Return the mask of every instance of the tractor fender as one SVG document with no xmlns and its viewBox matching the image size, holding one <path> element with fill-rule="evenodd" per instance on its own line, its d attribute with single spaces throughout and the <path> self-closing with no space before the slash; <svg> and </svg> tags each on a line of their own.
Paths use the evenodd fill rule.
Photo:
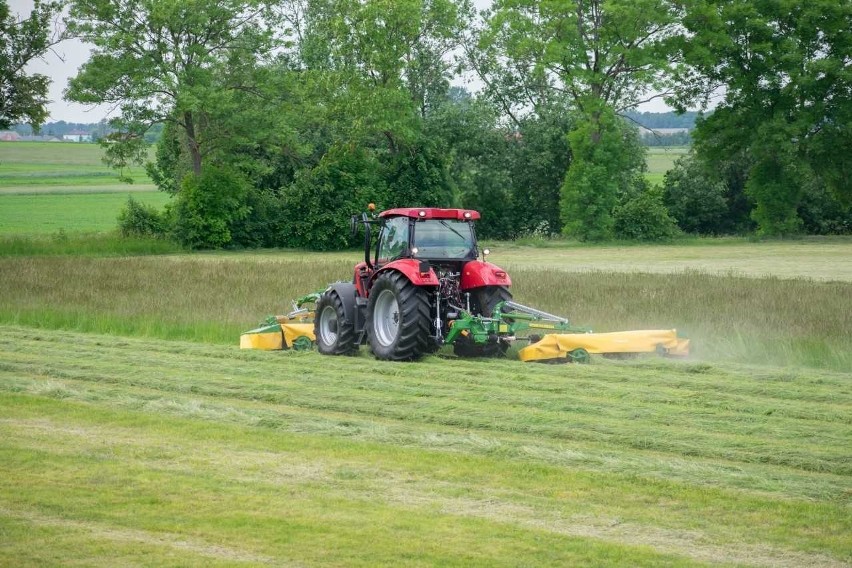
<svg viewBox="0 0 852 568">
<path fill-rule="evenodd" d="M 439 281 L 433 269 L 429 267 L 428 272 L 421 273 L 421 261 L 414 259 L 400 259 L 391 262 L 383 266 L 373 274 L 373 279 L 390 270 L 394 270 L 401 273 L 416 286 L 439 286 Z"/>
<path fill-rule="evenodd" d="M 357 292 L 354 284 L 346 282 L 338 282 L 329 285 L 326 291 L 335 291 L 340 298 L 342 303 L 346 322 L 351 323 L 357 331 L 362 326 L 361 322 L 362 318 L 358 318 L 358 308 L 356 304 L 356 298 Z"/>
<path fill-rule="evenodd" d="M 461 291 L 486 286 L 502 286 L 506 287 L 511 286 L 511 280 L 507 272 L 498 266 L 484 261 L 475 260 L 467 263 L 463 266 L 460 282 Z"/>
</svg>

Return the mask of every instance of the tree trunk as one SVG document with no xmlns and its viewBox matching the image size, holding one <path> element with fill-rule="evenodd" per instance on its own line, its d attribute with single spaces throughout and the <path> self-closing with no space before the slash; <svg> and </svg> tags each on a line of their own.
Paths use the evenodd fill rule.
<svg viewBox="0 0 852 568">
<path fill-rule="evenodd" d="M 193 115 L 191 111 L 184 111 L 184 126 L 187 137 L 189 150 L 191 158 L 193 171 L 195 175 L 200 175 L 202 170 L 202 157 L 196 135 Z"/>
</svg>

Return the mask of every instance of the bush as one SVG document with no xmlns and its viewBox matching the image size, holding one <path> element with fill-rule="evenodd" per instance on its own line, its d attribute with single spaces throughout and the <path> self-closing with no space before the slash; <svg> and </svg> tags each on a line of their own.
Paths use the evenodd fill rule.
<svg viewBox="0 0 852 568">
<path fill-rule="evenodd" d="M 282 198 L 271 191 L 254 188 L 250 188 L 246 196 L 246 204 L 250 212 L 243 221 L 231 227 L 232 244 L 243 248 L 272 247 L 284 246 L 288 244 L 281 239 L 282 227 L 285 222 L 285 211 Z"/>
<path fill-rule="evenodd" d="M 807 234 L 826 235 L 833 235 L 852 234 L 852 208 L 841 203 L 834 194 L 829 191 L 822 180 L 812 179 L 805 185 L 803 197 L 798 209 L 798 214 L 802 221 L 804 230 Z"/>
<path fill-rule="evenodd" d="M 615 207 L 613 211 L 614 229 L 617 238 L 648 241 L 655 241 L 671 239 L 678 234 L 676 222 L 669 214 L 658 191 L 651 190 L 635 195 L 627 197 L 623 203 Z"/>
<path fill-rule="evenodd" d="M 301 171 L 297 174 L 295 182 L 286 189 L 283 196 L 283 204 L 286 217 L 279 239 L 286 246 L 316 250 L 338 250 L 356 246 L 362 238 L 350 236 L 349 221 L 351 215 L 363 211 L 369 202 L 376 202 L 380 210 L 386 208 L 385 187 L 379 174 L 380 166 L 370 154 L 362 149 L 342 147 L 332 148 L 315 168 Z"/>
<path fill-rule="evenodd" d="M 706 234 L 720 234 L 725 232 L 726 214 L 729 208 L 725 198 L 726 186 L 718 177 L 711 175 L 701 163 L 692 156 L 685 156 L 678 159 L 671 170 L 666 173 L 663 194 L 663 202 L 682 230 L 689 233 Z"/>
<path fill-rule="evenodd" d="M 163 215 L 158 212 L 154 207 L 141 203 L 129 195 L 125 208 L 119 213 L 118 220 L 119 233 L 124 237 L 163 237 L 166 233 L 166 221 Z"/>
<path fill-rule="evenodd" d="M 227 168 L 207 166 L 200 176 L 190 175 L 184 178 L 176 203 L 170 210 L 172 217 L 172 233 L 177 241 L 183 245 L 193 248 L 219 248 L 231 243 L 233 232 L 236 226 L 248 217 L 250 210 L 246 203 L 249 185 L 239 174 Z"/>
</svg>

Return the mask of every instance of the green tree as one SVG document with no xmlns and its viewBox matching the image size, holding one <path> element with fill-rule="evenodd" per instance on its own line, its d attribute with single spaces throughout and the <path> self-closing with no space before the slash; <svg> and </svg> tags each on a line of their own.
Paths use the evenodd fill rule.
<svg viewBox="0 0 852 568">
<path fill-rule="evenodd" d="M 35 0 L 32 11 L 27 18 L 19 19 L 12 14 L 6 0 L 0 0 L 0 129 L 5 129 L 23 120 L 34 127 L 40 126 L 48 116 L 46 108 L 49 78 L 40 74 L 30 74 L 25 70 L 30 62 L 43 56 L 61 37 L 51 32 L 51 25 L 61 6 L 60 2 Z"/>
<path fill-rule="evenodd" d="M 680 157 L 675 163 L 674 167 L 665 174 L 663 197 L 664 203 L 683 231 L 696 234 L 720 234 L 727 232 L 726 221 L 728 206 L 725 197 L 726 188 L 720 176 L 707 171 L 703 164 L 692 155 Z"/>
<path fill-rule="evenodd" d="M 613 209 L 614 233 L 618 238 L 635 240 L 656 241 L 669 239 L 675 236 L 678 232 L 676 221 L 669 214 L 663 202 L 659 186 L 627 197 Z"/>
<path fill-rule="evenodd" d="M 218 248 L 232 243 L 234 232 L 248 216 L 250 211 L 246 203 L 246 195 L 249 190 L 248 184 L 241 175 L 228 168 L 207 166 L 201 175 L 189 175 L 184 178 L 181 190 L 175 202 L 171 206 L 168 213 L 171 217 L 173 235 L 180 244 L 193 248 Z"/>
<path fill-rule="evenodd" d="M 91 57 L 71 81 L 65 95 L 68 100 L 84 103 L 107 103 L 120 106 L 122 114 L 116 123 L 120 130 L 108 142 L 123 144 L 135 144 L 151 125 L 158 122 L 174 124 L 181 130 L 180 137 L 195 175 L 201 175 L 203 158 L 213 152 L 227 133 L 209 127 L 211 114 L 228 112 L 235 91 L 251 91 L 256 86 L 250 82 L 251 74 L 243 71 L 269 55 L 275 44 L 262 0 L 69 0 L 68 28 L 71 33 L 94 46 Z"/>
<path fill-rule="evenodd" d="M 474 64 L 493 95 L 516 121 L 525 108 L 538 108 L 565 101 L 577 112 L 577 120 L 570 136 L 573 162 L 562 189 L 562 217 L 565 233 L 584 239 L 600 239 L 612 236 L 612 208 L 616 204 L 622 165 L 608 161 L 617 157 L 623 133 L 614 116 L 648 100 L 673 94 L 680 65 L 675 56 L 680 37 L 679 10 L 675 3 L 657 0 L 599 0 L 579 1 L 497 0 L 481 41 L 487 55 L 475 59 Z"/>
<path fill-rule="evenodd" d="M 509 175 L 509 151 L 506 130 L 498 127 L 498 117 L 491 105 L 473 98 L 466 90 L 453 86 L 444 102 L 433 109 L 426 118 L 424 136 L 436 146 L 446 167 L 447 177 L 462 206 L 480 211 L 483 218 L 477 227 L 478 235 L 488 238 L 507 238 L 514 236 L 511 203 L 511 185 Z"/>
<path fill-rule="evenodd" d="M 615 236 L 614 229 L 613 209 L 625 196 L 643 192 L 642 174 L 645 169 L 645 147 L 641 145 L 636 131 L 609 109 L 603 108 L 597 119 L 597 124 L 589 120 L 582 121 L 568 134 L 573 160 L 565 178 L 562 188 L 560 204 L 564 233 L 585 240 L 605 240 Z"/>
<path fill-rule="evenodd" d="M 553 109 L 541 108 L 539 112 L 522 118 L 518 130 L 509 136 L 510 146 L 511 214 L 518 233 L 542 233 L 549 235 L 561 233 L 560 196 L 563 182 L 572 160 L 572 153 L 566 133 L 574 129 L 572 117 Z"/>
<path fill-rule="evenodd" d="M 358 244 L 358 239 L 350 236 L 348 215 L 363 210 L 366 203 L 375 202 L 382 208 L 386 208 L 386 188 L 380 174 L 381 166 L 371 154 L 364 149 L 348 145 L 335 145 L 323 158 L 316 167 L 299 171 L 293 184 L 285 190 L 283 197 L 284 210 L 287 214 L 285 231 L 280 238 L 286 246 L 301 247 L 317 250 L 335 250 Z"/>
<path fill-rule="evenodd" d="M 682 22 L 692 37 L 684 45 L 685 59 L 703 74 L 708 87 L 724 85 L 724 98 L 712 114 L 698 124 L 695 134 L 698 152 L 712 161 L 723 162 L 729 154 L 747 153 L 751 162 L 746 189 L 756 203 L 753 216 L 763 234 L 786 234 L 798 231 L 801 226 L 797 211 L 807 179 L 816 175 L 843 200 L 852 200 L 852 75 L 849 63 L 852 58 L 852 4 L 845 0 L 815 0 L 807 2 L 780 0 L 755 2 L 750 0 L 685 0 L 686 16 Z"/>
</svg>

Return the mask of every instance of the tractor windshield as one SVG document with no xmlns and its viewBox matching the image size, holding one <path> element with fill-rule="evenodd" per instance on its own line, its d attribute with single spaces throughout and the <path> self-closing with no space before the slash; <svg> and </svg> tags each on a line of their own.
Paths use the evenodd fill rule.
<svg viewBox="0 0 852 568">
<path fill-rule="evenodd" d="M 463 259 L 476 255 L 472 228 L 470 222 L 450 219 L 431 219 L 429 220 L 418 220 L 415 224 L 414 240 L 413 244 L 418 250 L 417 256 L 432 259 Z"/>
</svg>

